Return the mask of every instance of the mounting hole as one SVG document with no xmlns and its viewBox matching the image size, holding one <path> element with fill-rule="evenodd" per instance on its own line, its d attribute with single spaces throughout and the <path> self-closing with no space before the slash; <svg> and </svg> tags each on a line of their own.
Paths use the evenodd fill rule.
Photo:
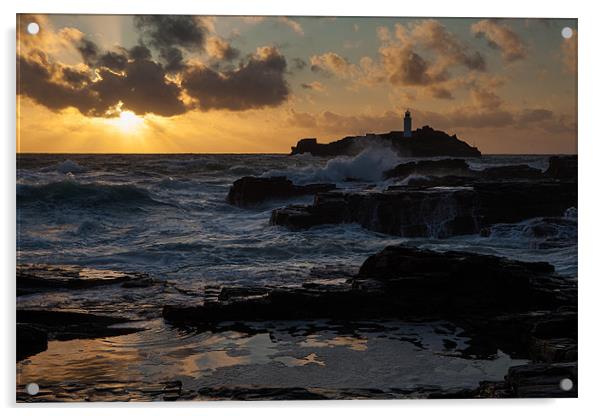
<svg viewBox="0 0 602 416">
<path fill-rule="evenodd" d="M 569 27 L 564 27 L 561 31 L 562 38 L 569 39 L 573 36 L 573 30 Z"/>
<path fill-rule="evenodd" d="M 26 386 L 26 391 L 29 395 L 33 396 L 38 394 L 40 389 L 38 384 L 36 383 L 28 383 Z"/>
<path fill-rule="evenodd" d="M 572 380 L 568 378 L 565 378 L 560 381 L 560 389 L 567 392 L 572 390 L 573 388 L 573 384 Z"/>
<path fill-rule="evenodd" d="M 40 27 L 38 23 L 34 22 L 30 22 L 27 26 L 27 32 L 32 35 L 35 35 L 39 33 L 40 29 Z"/>
</svg>

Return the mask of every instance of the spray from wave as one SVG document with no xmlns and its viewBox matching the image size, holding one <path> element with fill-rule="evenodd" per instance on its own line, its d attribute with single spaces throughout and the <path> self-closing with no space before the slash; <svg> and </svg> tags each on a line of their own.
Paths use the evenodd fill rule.
<svg viewBox="0 0 602 416">
<path fill-rule="evenodd" d="M 351 181 L 376 182 L 383 179 L 383 173 L 399 164 L 403 161 L 392 148 L 385 146 L 370 146 L 355 156 L 340 156 L 330 160 L 323 166 L 307 166 L 295 169 L 281 170 L 272 170 L 265 173 L 261 176 L 267 177 L 274 176 L 286 176 L 294 182 L 300 184 L 316 182 L 340 182 Z"/>
<path fill-rule="evenodd" d="M 41 171 L 46 172 L 51 172 L 53 171 L 65 174 L 72 173 L 70 174 L 86 172 L 86 168 L 82 166 L 76 162 L 69 159 L 63 161 L 48 167 L 41 169 Z"/>
</svg>

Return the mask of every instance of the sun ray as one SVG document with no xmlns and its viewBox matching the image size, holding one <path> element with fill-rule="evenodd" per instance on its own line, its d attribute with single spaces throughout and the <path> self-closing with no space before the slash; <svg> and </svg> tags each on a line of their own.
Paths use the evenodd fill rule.
<svg viewBox="0 0 602 416">
<path fill-rule="evenodd" d="M 118 116 L 107 120 L 107 122 L 118 129 L 123 133 L 133 133 L 138 132 L 143 125 L 145 120 L 141 117 L 130 111 L 120 111 Z"/>
</svg>

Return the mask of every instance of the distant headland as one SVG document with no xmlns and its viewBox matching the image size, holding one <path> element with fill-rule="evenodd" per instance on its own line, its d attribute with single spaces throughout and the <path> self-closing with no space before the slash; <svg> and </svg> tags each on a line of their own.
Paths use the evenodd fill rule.
<svg viewBox="0 0 602 416">
<path fill-rule="evenodd" d="M 328 144 L 318 143 L 316 138 L 306 138 L 299 140 L 296 146 L 292 146 L 291 155 L 309 153 L 315 156 L 335 157 L 341 155 L 354 155 L 359 153 L 368 146 L 375 145 L 390 146 L 402 156 L 415 157 L 434 157 L 441 156 L 464 157 L 480 157 L 481 153 L 478 149 L 459 139 L 455 134 L 451 136 L 445 132 L 436 130 L 427 125 L 415 130 L 411 128 L 412 120 L 409 110 L 404 114 L 404 131 L 393 131 L 381 134 L 367 133 L 363 136 L 348 136 Z"/>
</svg>

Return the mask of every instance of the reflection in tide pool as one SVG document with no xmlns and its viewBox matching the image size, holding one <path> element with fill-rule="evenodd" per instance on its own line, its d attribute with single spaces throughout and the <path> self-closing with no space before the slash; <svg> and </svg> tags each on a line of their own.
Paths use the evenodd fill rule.
<svg viewBox="0 0 602 416">
<path fill-rule="evenodd" d="M 124 388 L 139 383 L 181 381 L 184 389 L 193 391 L 203 387 L 236 386 L 259 386 L 336 388 L 409 389 L 427 386 L 444 390 L 473 387 L 480 380 L 502 380 L 509 366 L 525 363 L 500 352 L 484 360 L 466 356 L 465 351 L 470 342 L 461 329 L 446 322 L 408 323 L 395 321 L 383 322 L 359 322 L 341 327 L 326 321 L 310 322 L 264 323 L 241 331 L 207 332 L 184 332 L 165 325 L 162 320 L 156 320 L 144 331 L 124 336 L 91 340 L 54 341 L 49 343 L 48 350 L 18 363 L 18 384 L 37 383 L 46 388 L 69 384 L 121 383 Z"/>
</svg>

